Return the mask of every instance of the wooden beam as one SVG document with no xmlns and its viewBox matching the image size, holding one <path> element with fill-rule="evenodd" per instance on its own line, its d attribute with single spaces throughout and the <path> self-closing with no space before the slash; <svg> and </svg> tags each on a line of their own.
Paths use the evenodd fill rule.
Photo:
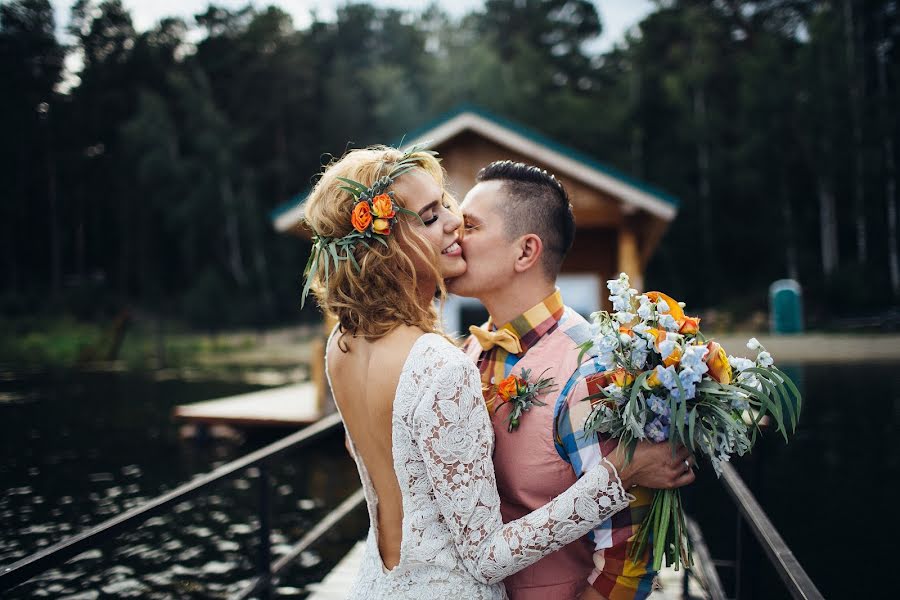
<svg viewBox="0 0 900 600">
<path fill-rule="evenodd" d="M 618 245 L 618 271 L 615 275 L 623 272 L 629 275 L 632 286 L 640 291 L 643 291 L 643 271 L 639 248 L 638 239 L 633 227 L 629 221 L 626 221 L 619 230 Z"/>
</svg>

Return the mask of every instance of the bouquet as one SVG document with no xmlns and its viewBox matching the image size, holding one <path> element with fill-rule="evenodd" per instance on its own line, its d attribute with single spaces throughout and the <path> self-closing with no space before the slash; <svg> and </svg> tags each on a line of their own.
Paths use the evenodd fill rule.
<svg viewBox="0 0 900 600">
<path fill-rule="evenodd" d="M 773 358 L 754 337 L 746 345 L 757 352 L 755 360 L 727 356 L 721 345 L 704 337 L 699 328 L 699 318 L 684 315 L 683 304 L 658 291 L 638 295 L 624 272 L 618 279 L 607 281 L 614 313 L 600 312 L 592 314 L 592 339 L 581 346 L 582 354 L 594 349 L 606 371 L 599 378 L 600 392 L 586 398 L 593 406 L 584 428 L 586 433 L 597 432 L 618 440 L 619 451 L 624 449 L 627 465 L 639 440 L 670 441 L 674 451 L 678 444 L 709 458 L 718 477 L 732 454 L 742 455 L 750 451 L 758 436 L 762 419 L 769 415 L 787 442 L 788 428 L 795 431 L 802 399 L 794 383 L 774 365 Z M 664 556 L 668 565 L 692 564 L 690 544 L 679 490 L 658 490 L 632 544 L 629 558 L 637 561 L 651 542 L 654 570 L 659 570 Z"/>
</svg>

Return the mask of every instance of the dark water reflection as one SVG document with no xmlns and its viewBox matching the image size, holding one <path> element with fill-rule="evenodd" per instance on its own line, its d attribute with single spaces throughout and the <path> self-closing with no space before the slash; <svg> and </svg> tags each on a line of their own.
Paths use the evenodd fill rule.
<svg viewBox="0 0 900 600">
<path fill-rule="evenodd" d="M 736 460 L 736 466 L 791 550 L 826 598 L 888 598 L 893 564 L 892 548 L 900 533 L 892 489 L 900 474 L 900 364 L 877 364 L 873 365 L 816 365 L 790 371 L 802 381 L 805 404 L 798 432 L 787 446 L 782 439 L 771 434 L 755 448 L 752 456 Z M 708 467 L 686 494 L 689 510 L 698 521 L 715 558 L 732 559 L 735 554 L 736 515 L 732 503 Z M 742 529 L 744 565 L 740 578 L 741 598 L 776 600 L 790 598 L 773 568 L 769 565 L 748 529 Z M 720 569 L 729 597 L 734 597 L 734 570 Z"/>
<path fill-rule="evenodd" d="M 139 375 L 116 373 L 45 373 L 17 374 L 0 372 L 0 431 L 3 453 L 0 463 L 0 565 L 10 563 L 142 503 L 186 481 L 275 439 L 271 434 L 263 438 L 199 445 L 179 440 L 169 414 L 177 404 L 251 391 L 259 388 L 242 384 L 214 382 L 155 381 Z M 130 531 L 11 591 L 8 598 L 225 598 L 253 576 L 257 543 L 257 471 L 251 471 L 212 489 L 212 494 L 192 499 Z M 337 435 L 275 464 L 273 470 L 273 529 L 274 555 L 281 554 L 329 509 L 358 486 L 357 475 Z M 319 580 L 363 530 L 364 515 L 358 515 L 303 557 L 280 588 L 281 595 L 300 597 L 304 582 Z"/>
</svg>

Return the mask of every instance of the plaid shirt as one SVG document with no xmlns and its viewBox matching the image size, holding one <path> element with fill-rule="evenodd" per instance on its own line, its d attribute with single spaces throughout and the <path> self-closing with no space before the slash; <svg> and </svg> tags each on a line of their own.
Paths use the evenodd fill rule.
<svg viewBox="0 0 900 600">
<path fill-rule="evenodd" d="M 649 508 L 653 493 L 643 488 L 633 488 L 630 492 L 636 497 L 627 510 L 620 511 L 588 534 L 595 548 L 594 558 L 595 568 L 587 581 L 609 600 L 644 600 L 651 592 L 656 572 L 651 570 L 649 553 L 636 563 L 627 559 L 630 539 Z M 599 390 L 596 380 L 603 369 L 593 354 L 587 353 L 581 365 L 561 389 L 554 406 L 554 442 L 560 457 L 571 465 L 578 477 L 601 462 L 602 457 L 615 449 L 616 440 L 599 440 L 597 435 L 585 436 L 582 428 L 590 410 L 590 403 L 581 400 Z M 493 397 L 493 387 L 512 372 L 516 364 L 542 337 L 556 330 L 564 318 L 566 310 L 558 289 L 556 292 L 503 327 L 519 337 L 523 353 L 511 354 L 500 346 L 481 352 L 478 361 L 485 397 Z M 591 336 L 587 323 L 565 331 L 573 340 L 573 349 Z M 470 336 L 464 347 L 470 351 L 478 341 Z M 489 320 L 486 329 L 496 329 Z"/>
</svg>

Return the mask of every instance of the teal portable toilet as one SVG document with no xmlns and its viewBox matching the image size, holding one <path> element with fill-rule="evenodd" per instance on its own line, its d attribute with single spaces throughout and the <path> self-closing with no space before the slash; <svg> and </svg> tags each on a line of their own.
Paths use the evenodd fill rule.
<svg viewBox="0 0 900 600">
<path fill-rule="evenodd" d="M 786 334 L 799 333 L 803 331 L 802 299 L 802 289 L 798 282 L 792 279 L 782 279 L 772 283 L 769 289 L 770 321 L 770 331 L 775 334 Z"/>
</svg>

